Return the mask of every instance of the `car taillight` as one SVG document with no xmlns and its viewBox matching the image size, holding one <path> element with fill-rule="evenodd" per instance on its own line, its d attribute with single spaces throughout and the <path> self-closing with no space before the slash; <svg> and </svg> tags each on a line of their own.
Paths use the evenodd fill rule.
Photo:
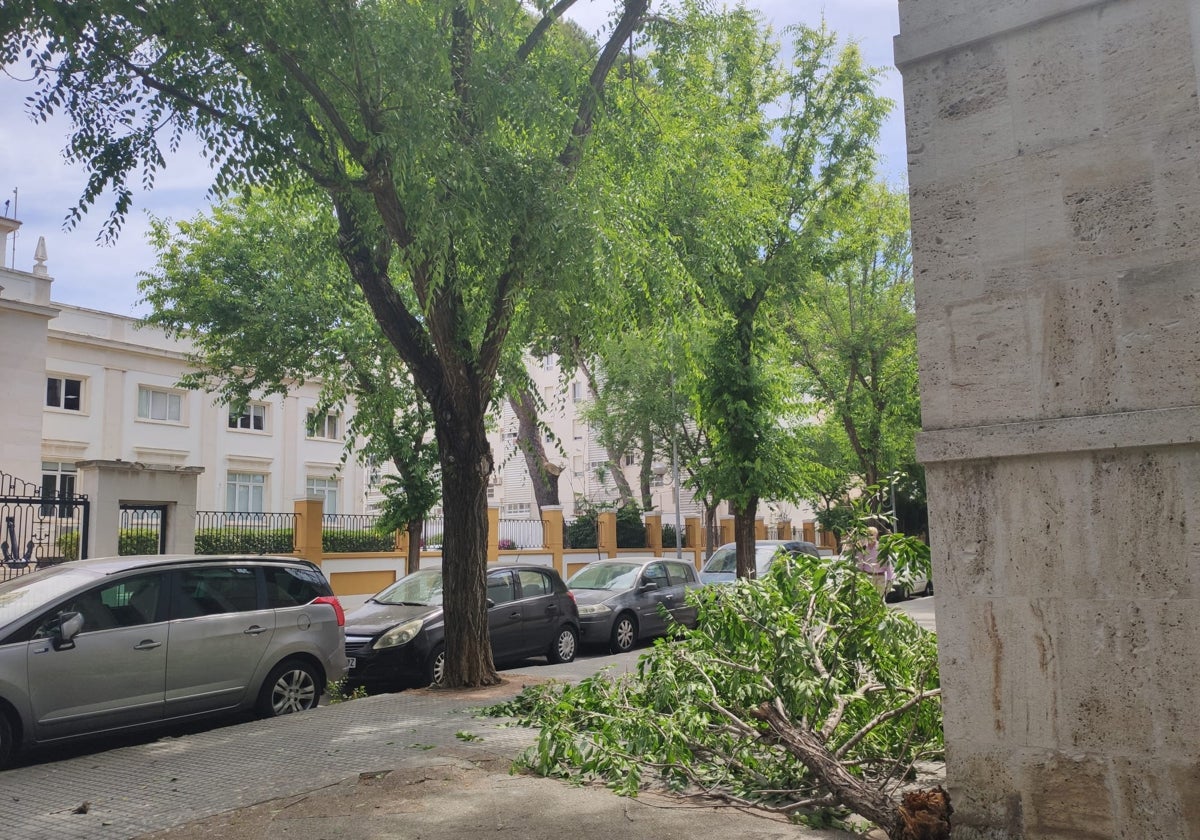
<svg viewBox="0 0 1200 840">
<path fill-rule="evenodd" d="M 339 627 L 343 627 L 345 623 L 345 613 L 339 601 L 336 596 L 322 596 L 315 599 L 312 603 L 319 604 L 330 604 L 334 609 L 337 621 Z"/>
<path fill-rule="evenodd" d="M 576 598 L 574 592 L 570 590 L 569 589 L 567 593 L 572 602 L 576 602 Z"/>
</svg>

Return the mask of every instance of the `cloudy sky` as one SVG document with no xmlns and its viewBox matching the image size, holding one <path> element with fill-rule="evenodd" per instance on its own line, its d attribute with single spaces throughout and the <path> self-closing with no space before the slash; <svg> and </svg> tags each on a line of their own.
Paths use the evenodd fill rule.
<svg viewBox="0 0 1200 840">
<path fill-rule="evenodd" d="M 205 196 L 212 173 L 193 148 L 169 159 L 152 192 L 135 194 L 134 206 L 115 245 L 100 244 L 96 239 L 112 204 L 102 200 L 81 223 L 70 230 L 63 225 L 67 212 L 77 201 L 86 179 L 82 168 L 67 165 L 62 157 L 68 126 L 63 120 L 37 124 L 29 118 L 23 102 L 33 87 L 20 81 L 20 68 L 10 68 L 0 79 L 0 210 L 9 202 L 7 214 L 24 222 L 14 246 L 10 239 L 3 264 L 31 271 L 38 236 L 46 237 L 49 273 L 55 278 L 52 295 L 56 301 L 127 315 L 144 314 L 136 287 L 138 273 L 153 266 L 153 252 L 145 242 L 149 214 L 174 219 L 190 218 L 208 207 Z M 824 6 L 799 0 L 748 0 L 779 30 L 796 23 L 818 24 L 822 17 L 841 40 L 858 42 L 869 65 L 885 69 L 880 91 L 897 104 L 885 125 L 881 143 L 885 177 L 894 184 L 903 184 L 905 163 L 900 76 L 893 66 L 892 40 L 898 29 L 897 0 L 839 0 Z M 610 0 L 580 0 L 573 16 L 593 32 L 603 25 L 613 4 Z"/>
</svg>

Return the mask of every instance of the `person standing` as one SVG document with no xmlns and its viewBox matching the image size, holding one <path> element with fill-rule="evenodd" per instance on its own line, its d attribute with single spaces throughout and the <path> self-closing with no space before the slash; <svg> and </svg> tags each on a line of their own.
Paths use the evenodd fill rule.
<svg viewBox="0 0 1200 840">
<path fill-rule="evenodd" d="M 886 600 L 886 596 L 892 584 L 894 573 L 890 561 L 886 560 L 881 562 L 879 558 L 878 529 L 872 526 L 866 529 L 866 538 L 856 549 L 858 569 L 869 575 L 874 586 L 880 597 Z"/>
</svg>

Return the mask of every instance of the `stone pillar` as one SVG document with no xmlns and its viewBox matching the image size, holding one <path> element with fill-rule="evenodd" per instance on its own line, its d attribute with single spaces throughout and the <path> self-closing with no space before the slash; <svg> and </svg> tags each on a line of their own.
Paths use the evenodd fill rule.
<svg viewBox="0 0 1200 840">
<path fill-rule="evenodd" d="M 183 467 L 122 461 L 90 460 L 77 462 L 77 492 L 87 496 L 91 505 L 87 530 L 87 558 L 118 556 L 122 505 L 163 507 L 164 551 L 168 554 L 190 554 L 195 552 L 195 534 L 197 483 L 202 467 Z"/>
<path fill-rule="evenodd" d="M 901 0 L 896 59 L 904 77 L 923 424 L 917 455 L 926 465 L 948 761 L 956 840 L 1200 836 L 1200 717 L 1195 713 L 1196 651 L 1200 649 L 1200 155 L 1197 69 L 1200 65 L 1200 5 L 1192 0 L 1045 0 Z"/>
<path fill-rule="evenodd" d="M 780 540 L 792 540 L 792 526 L 790 520 L 786 519 L 780 519 L 777 525 L 778 529 L 778 536 Z"/>
<path fill-rule="evenodd" d="M 755 521 L 754 526 L 755 540 L 765 540 L 767 537 L 767 528 L 765 519 L 758 517 Z"/>
</svg>

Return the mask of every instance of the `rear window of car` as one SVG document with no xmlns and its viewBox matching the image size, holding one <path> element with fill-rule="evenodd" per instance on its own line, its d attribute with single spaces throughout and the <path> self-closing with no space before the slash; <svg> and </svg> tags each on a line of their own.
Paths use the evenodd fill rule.
<svg viewBox="0 0 1200 840">
<path fill-rule="evenodd" d="M 309 604 L 317 598 L 330 594 L 329 585 L 318 570 L 299 567 L 263 566 L 263 572 L 266 583 L 267 603 L 270 608 L 285 608 Z"/>
</svg>

